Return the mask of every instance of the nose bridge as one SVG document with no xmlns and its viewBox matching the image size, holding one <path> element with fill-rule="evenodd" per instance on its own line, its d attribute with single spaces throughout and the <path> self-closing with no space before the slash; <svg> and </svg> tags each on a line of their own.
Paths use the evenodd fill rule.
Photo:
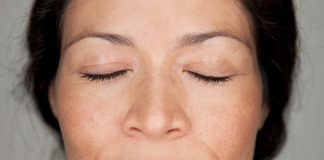
<svg viewBox="0 0 324 160">
<path fill-rule="evenodd" d="M 181 136 L 185 134 L 189 127 L 189 122 L 187 117 L 181 105 L 181 99 L 175 94 L 179 94 L 174 86 L 177 86 L 169 73 L 161 70 L 155 70 L 151 69 L 153 70 L 147 72 L 142 81 L 137 87 L 137 93 L 134 101 L 131 105 L 126 117 L 125 118 L 123 126 L 124 130 L 127 135 L 136 136 L 142 136 L 148 138 L 160 139 L 166 137 L 173 138 Z"/>
<path fill-rule="evenodd" d="M 170 60 L 167 59 L 168 56 L 162 56 L 167 54 L 160 53 L 156 55 L 152 54 L 148 60 L 147 58 L 147 65 L 142 80 L 140 84 L 141 86 L 137 89 L 146 97 L 140 97 L 137 99 L 146 98 L 145 105 L 149 108 L 164 109 L 168 108 L 177 107 L 167 103 L 175 103 L 176 101 L 180 101 L 180 99 L 173 99 L 175 94 L 179 94 L 180 90 L 175 90 L 176 85 L 177 86 L 175 78 L 173 73 L 177 72 L 172 67 Z"/>
<path fill-rule="evenodd" d="M 172 78 L 168 72 L 167 73 L 162 71 L 158 72 L 159 71 L 152 71 L 152 72 L 149 77 L 147 83 L 148 88 L 147 89 L 149 99 L 151 104 L 147 104 L 151 107 L 159 109 L 165 109 L 173 107 L 177 107 L 175 106 L 171 106 L 171 104 L 167 104 L 175 101 L 173 100 L 172 99 L 172 95 L 175 93 L 172 93 L 171 86 L 172 84 L 170 79 Z M 172 85 L 175 86 L 175 84 Z"/>
</svg>

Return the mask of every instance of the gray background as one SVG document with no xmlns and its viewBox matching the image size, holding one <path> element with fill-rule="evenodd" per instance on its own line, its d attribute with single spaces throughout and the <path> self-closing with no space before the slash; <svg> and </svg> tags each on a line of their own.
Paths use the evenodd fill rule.
<svg viewBox="0 0 324 160">
<path fill-rule="evenodd" d="M 25 29 L 32 0 L 0 0 L 0 87 L 0 160 L 47 160 L 51 156 L 52 150 L 56 148 L 57 144 L 51 132 L 46 129 L 34 112 L 31 102 L 21 90 L 21 84 L 20 80 L 22 77 L 21 70 L 26 60 L 26 54 L 24 38 Z M 288 117 L 289 132 L 288 139 L 283 151 L 276 160 L 324 160 L 324 109 L 322 101 L 324 100 L 324 41 L 324 0 L 297 0 L 296 5 L 301 37 L 301 47 L 299 67 L 299 75 L 295 85 L 294 97 L 291 102 L 291 108 Z"/>
</svg>

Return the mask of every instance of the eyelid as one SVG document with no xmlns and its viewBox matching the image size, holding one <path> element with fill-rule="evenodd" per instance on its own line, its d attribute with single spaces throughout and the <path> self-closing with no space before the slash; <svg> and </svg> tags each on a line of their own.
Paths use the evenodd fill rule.
<svg viewBox="0 0 324 160">
<path fill-rule="evenodd" d="M 133 68 L 131 64 L 118 62 L 111 62 L 107 63 L 101 63 L 89 65 L 84 65 L 84 66 L 80 68 L 80 72 L 87 73 L 92 73 L 97 72 L 98 74 L 101 73 L 113 73 L 115 71 L 124 69 L 128 68 L 129 69 Z"/>
<path fill-rule="evenodd" d="M 216 83 L 216 84 L 220 83 L 224 83 L 230 80 L 232 80 L 232 76 L 210 76 L 204 75 L 196 72 L 188 71 L 184 71 L 189 74 L 198 80 L 198 81 L 201 80 L 207 83 Z"/>
<path fill-rule="evenodd" d="M 126 74 L 128 72 L 133 70 L 127 69 L 123 69 L 125 70 L 121 70 L 105 74 L 100 74 L 86 73 L 82 73 L 82 78 L 86 78 L 91 81 L 103 81 L 107 80 L 109 81 L 120 77 Z"/>
</svg>

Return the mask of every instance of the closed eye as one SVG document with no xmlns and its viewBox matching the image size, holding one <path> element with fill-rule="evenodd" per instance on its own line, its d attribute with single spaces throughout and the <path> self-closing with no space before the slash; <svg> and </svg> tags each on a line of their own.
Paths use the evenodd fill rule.
<svg viewBox="0 0 324 160">
<path fill-rule="evenodd" d="M 126 74 L 128 71 L 132 71 L 127 69 L 128 70 L 120 70 L 112 73 L 106 74 L 96 74 L 86 73 L 81 76 L 84 78 L 86 78 L 90 80 L 91 81 L 102 81 L 115 79 Z"/>
<path fill-rule="evenodd" d="M 98 74 L 86 73 L 82 75 L 82 78 L 86 78 L 91 81 L 100 81 L 111 80 L 115 79 L 124 75 L 129 71 L 132 71 L 130 70 L 120 70 L 115 72 L 107 74 Z M 184 71 L 186 72 L 198 80 L 201 80 L 207 83 L 221 83 L 226 82 L 232 79 L 231 78 L 230 76 L 217 77 L 213 76 L 208 76 L 200 74 L 195 72 L 189 71 Z"/>
<path fill-rule="evenodd" d="M 207 83 L 223 83 L 228 81 L 232 79 L 231 78 L 230 76 L 224 76 L 220 77 L 210 76 L 203 75 L 195 72 L 189 71 L 184 71 L 186 72 L 198 80 L 201 80 Z"/>
</svg>

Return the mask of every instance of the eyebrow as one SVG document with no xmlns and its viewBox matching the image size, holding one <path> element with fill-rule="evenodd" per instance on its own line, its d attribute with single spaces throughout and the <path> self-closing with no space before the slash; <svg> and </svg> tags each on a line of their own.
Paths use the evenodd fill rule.
<svg viewBox="0 0 324 160">
<path fill-rule="evenodd" d="M 248 47 L 249 48 L 251 48 L 251 46 L 249 43 L 249 41 L 230 32 L 224 31 L 212 31 L 210 32 L 194 34 L 188 34 L 184 36 L 180 39 L 179 47 L 181 47 L 193 45 L 202 43 L 207 40 L 217 37 L 224 37 L 233 39 L 238 41 L 242 43 Z"/>
<path fill-rule="evenodd" d="M 127 46 L 131 47 L 135 47 L 135 45 L 134 41 L 130 38 L 122 35 L 110 33 L 92 32 L 83 32 L 75 38 L 69 42 L 63 47 L 63 51 L 67 50 L 70 47 L 80 41 L 87 38 L 99 38 L 108 41 L 113 44 Z"/>
<path fill-rule="evenodd" d="M 187 34 L 180 38 L 177 43 L 176 47 L 182 47 L 199 44 L 202 43 L 207 40 L 217 37 L 224 37 L 233 39 L 238 41 L 242 43 L 246 46 L 251 49 L 251 45 L 248 40 L 238 36 L 230 32 L 224 31 L 210 31 L 212 32 L 198 33 L 193 33 Z M 63 52 L 73 45 L 82 40 L 86 38 L 99 38 L 108 41 L 113 44 L 118 45 L 126 46 L 134 48 L 136 47 L 135 43 L 132 38 L 123 35 L 111 33 L 93 32 L 83 32 L 77 36 L 72 40 L 70 42 L 63 46 Z"/>
</svg>

